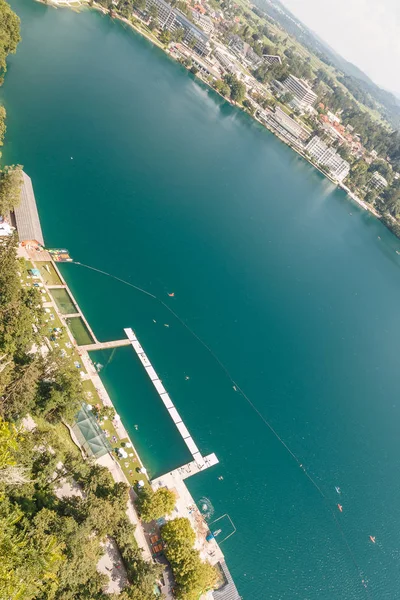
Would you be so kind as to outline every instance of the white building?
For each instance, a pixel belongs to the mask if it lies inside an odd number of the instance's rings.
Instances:
[[[223,70],[234,75],[238,76],[241,74],[241,70],[235,59],[228,54],[223,51],[219,48],[214,51],[214,56],[221,66]]]
[[[381,192],[388,186],[388,183],[386,179],[377,171],[375,171],[371,179],[370,184],[373,187],[380,193]]]
[[[303,142],[307,140],[310,136],[311,131],[307,128],[301,125],[278,107],[276,107],[274,112],[268,110],[260,111],[257,116],[268,125],[267,126],[282,137],[289,143],[299,147],[303,149]]]
[[[183,42],[192,46],[197,53],[203,56],[208,55],[210,51],[209,38],[204,31],[200,29],[195,25],[182,13],[177,9],[172,8],[165,0],[146,0],[146,11],[155,6],[157,10],[157,19],[159,24],[162,28],[170,31],[174,31],[178,29],[183,29],[184,33]]]
[[[340,118],[336,115],[330,111],[328,111],[327,114],[327,116],[330,122],[333,123],[339,124],[340,122]]]
[[[214,26],[212,20],[206,15],[204,15],[193,9],[192,14],[193,18],[196,24],[200,26],[204,31],[208,35],[212,34],[214,30]]]
[[[287,90],[291,93],[301,102],[305,104],[313,105],[317,99],[317,95],[305,81],[294,76],[290,74],[284,81],[283,83]]]
[[[262,64],[262,60],[260,56],[257,55],[249,44],[245,42],[237,35],[233,35],[229,42],[229,46],[236,55],[244,59],[246,62],[248,64],[255,68],[256,68]]]
[[[316,163],[328,169],[333,178],[340,182],[343,181],[350,171],[350,164],[346,161],[336,152],[334,148],[330,147],[317,136],[314,136],[306,146],[306,150],[314,159]]]

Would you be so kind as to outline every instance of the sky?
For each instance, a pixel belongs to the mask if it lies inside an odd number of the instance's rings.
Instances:
[[[400,63],[400,0],[336,0],[332,2],[326,2],[322,0],[282,0],[283,4],[306,25],[316,33],[347,60],[353,63],[363,70],[375,83],[400,96],[400,71],[398,67]]]

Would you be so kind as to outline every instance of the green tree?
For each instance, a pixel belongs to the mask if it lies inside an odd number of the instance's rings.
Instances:
[[[223,95],[229,98],[230,94],[230,89],[229,85],[225,82],[220,79],[215,81],[214,85],[215,89]]]
[[[53,352],[46,357],[43,370],[43,375],[39,384],[36,400],[35,412],[42,415],[48,420],[52,422],[57,422],[63,419],[71,422],[78,411],[83,395],[82,383],[77,369],[66,359]]]
[[[166,45],[171,41],[171,35],[169,31],[165,29],[161,32],[161,33],[159,38],[162,43]]]
[[[149,9],[149,13],[152,19],[157,20],[158,18],[158,10],[157,6],[153,5],[151,5]]]
[[[365,186],[367,182],[367,178],[368,166],[363,160],[360,160],[354,164],[351,169],[350,173],[350,177],[349,179],[352,185],[357,188],[361,188]]]
[[[365,199],[366,202],[373,205],[378,195],[377,190],[373,189],[370,189],[367,193],[364,199]]]
[[[176,497],[174,493],[166,488],[159,488],[155,493],[150,489],[144,489],[140,491],[136,502],[141,518],[144,522],[149,522],[170,514],[173,510],[176,502]]]
[[[18,433],[15,426],[5,421],[0,416],[0,471],[10,466],[15,465],[15,454],[18,447]]]
[[[247,109],[249,113],[253,115],[255,111],[255,109],[251,102],[249,100],[245,99],[243,102],[243,106]]]
[[[181,517],[166,522],[162,527],[161,531],[163,539],[168,545],[179,544],[188,544],[191,548],[194,544],[195,540],[195,534],[190,524],[190,521],[186,518]]]
[[[17,236],[3,237],[0,244],[0,414],[7,415],[7,403],[12,404],[12,398],[7,398],[14,393],[17,403],[21,406],[33,395],[29,387],[33,382],[31,377],[27,382],[26,375],[32,375],[25,372],[30,370],[29,364],[33,361],[32,355],[28,356],[27,353],[37,339],[43,316],[38,291],[34,288],[25,288],[21,286],[19,271],[21,267],[16,257],[17,247]]]
[[[161,534],[166,546],[165,554],[171,565],[177,585],[177,589],[175,593],[176,597],[181,600],[197,600],[204,593],[215,586],[217,581],[217,571],[208,563],[201,561],[199,552],[193,548],[195,540],[195,534],[188,519],[184,518],[178,518],[167,522],[161,529]]]
[[[22,511],[3,498],[0,504],[0,590],[1,598],[20,598],[26,600],[37,599],[42,593],[51,598],[58,587],[57,580],[57,575],[63,559],[62,546],[54,535],[41,532],[34,527],[30,527],[23,519]]]
[[[234,102],[241,103],[245,97],[246,89],[245,85],[237,79],[236,75],[227,74],[224,76],[224,80],[229,86],[231,91],[230,96]]]
[[[180,27],[178,27],[173,31],[171,35],[171,39],[176,42],[182,42],[183,39],[185,34],[184,29]]]
[[[15,53],[18,44],[20,40],[20,19],[11,9],[8,3],[4,0],[0,0],[0,33],[1,31],[0,40],[0,72],[5,73],[6,71],[6,62],[7,56],[11,53]]]
[[[32,357],[28,357],[22,362],[13,365],[12,377],[11,380],[5,388],[3,394],[0,399],[0,413],[10,419],[14,419],[25,416],[34,406],[34,402],[41,372],[39,359],[35,355]]]
[[[140,11],[144,10],[146,6],[146,0],[132,0],[132,6],[136,9]]]
[[[0,215],[4,216],[18,205],[20,201],[20,197],[22,182],[22,167],[19,165],[5,168],[0,173]]]
[[[377,159],[372,162],[368,170],[372,173],[376,171],[382,175],[388,182],[389,185],[391,185],[393,178],[393,170],[390,164],[385,160],[381,159]]]

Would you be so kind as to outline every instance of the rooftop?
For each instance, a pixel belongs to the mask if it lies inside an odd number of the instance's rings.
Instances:
[[[38,212],[31,179],[26,173],[22,171],[22,177],[23,179],[21,189],[20,202],[19,206],[14,209],[15,217],[19,240],[20,242],[35,241],[44,247],[44,241],[39,218]]]

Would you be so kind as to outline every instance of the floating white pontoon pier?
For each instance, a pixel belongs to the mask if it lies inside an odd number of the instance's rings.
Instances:
[[[124,330],[130,342],[158,393],[169,414],[193,457],[195,463],[188,463],[192,465],[191,474],[195,474],[218,463],[219,462],[214,452],[204,458],[195,443],[182,419],[148,358],[138,340],[134,332],[131,328],[125,328]],[[187,478],[190,472],[185,472]]]

